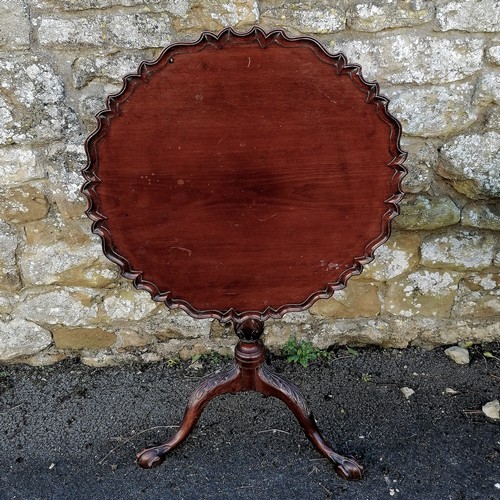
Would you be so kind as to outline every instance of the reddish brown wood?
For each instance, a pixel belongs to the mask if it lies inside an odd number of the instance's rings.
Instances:
[[[360,479],[364,470],[358,463],[333,451],[323,439],[300,391],[271,371],[264,362],[264,348],[259,340],[265,319],[309,308],[317,299],[329,297],[373,258],[374,249],[387,239],[402,196],[400,188],[405,155],[399,147],[400,125],[387,111],[387,99],[379,95],[377,84],[364,81],[359,66],[348,64],[343,54],[330,55],[312,38],[289,38],[281,30],[267,33],[256,27],[243,35],[228,28],[217,35],[205,32],[197,42],[170,45],[155,62],[142,62],[136,74],[125,76],[122,91],[108,98],[106,109],[97,115],[98,127],[85,143],[88,157],[83,190],[89,201],[88,216],[94,221],[92,230],[102,238],[104,252],[138,288],[148,290],[154,299],[183,309],[196,318],[215,318],[233,323],[240,340],[235,350],[236,364],[224,372],[203,382],[192,395],[178,432],[162,446],[146,449],[137,456],[142,468],[156,465],[192,431],[205,405],[216,395],[252,390],[283,400],[295,415],[311,442],[334,463],[338,474],[347,479]]]
[[[343,456],[337,453],[330,447],[321,434],[304,398],[297,387],[282,378],[271,370],[265,362],[265,350],[261,340],[250,341],[240,340],[235,349],[235,364],[224,371],[203,381],[194,391],[187,406],[182,423],[176,433],[163,445],[146,448],[137,455],[138,464],[145,469],[160,465],[165,459],[167,454],[181,444],[194,428],[204,408],[212,398],[223,394],[250,391],[256,391],[266,396],[273,396],[284,402],[294,414],[306,435],[315,447],[334,464],[336,472],[344,479],[355,480],[361,479],[363,475],[363,467],[352,458]],[[243,323],[247,338],[250,331],[253,338],[256,331],[262,332],[263,324],[255,320],[250,319]]]
[[[243,35],[228,29],[217,35],[206,33],[196,43],[171,45],[154,63],[142,63],[137,74],[125,77],[122,92],[108,98],[107,109],[98,115],[98,128],[87,141],[88,164],[83,173],[88,181],[83,189],[89,200],[88,214],[94,221],[93,231],[102,237],[106,255],[121,267],[123,275],[170,307],[182,307],[194,317],[241,321],[251,316],[262,320],[309,307],[316,299],[328,297],[372,259],[374,249],[388,238],[390,221],[398,212],[404,155],[399,147],[400,125],[387,111],[387,99],[378,95],[378,85],[364,82],[359,66],[348,65],[343,54],[330,55],[311,38],[288,38],[281,30],[266,34],[256,27]]]

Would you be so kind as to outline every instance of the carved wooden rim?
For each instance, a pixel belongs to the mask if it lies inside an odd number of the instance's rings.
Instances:
[[[403,196],[401,181],[407,171],[403,165],[407,155],[400,147],[401,127],[400,122],[389,113],[387,107],[389,100],[379,94],[379,87],[377,83],[369,83],[362,77],[361,66],[348,63],[343,53],[330,54],[318,41],[310,37],[288,37],[283,30],[273,30],[267,33],[259,27],[255,26],[246,32],[240,33],[228,27],[219,33],[203,32],[198,40],[194,42],[174,43],[166,47],[155,61],[145,61],[141,62],[136,73],[126,75],[123,79],[123,87],[119,92],[108,96],[105,109],[96,114],[97,126],[87,139],[85,145],[87,163],[82,173],[86,181],[81,189],[88,201],[88,207],[85,213],[93,222],[91,231],[101,237],[104,255],[120,267],[121,275],[132,280],[135,287],[149,292],[153,300],[164,303],[170,308],[180,308],[196,319],[213,318],[225,322],[241,323],[249,317],[263,321],[269,318],[280,318],[286,313],[303,311],[309,308],[317,300],[331,297],[335,291],[344,288],[350,277],[361,273],[365,265],[373,260],[375,249],[389,239],[392,219],[399,214],[399,204]],[[100,205],[95,188],[101,181],[93,169],[98,163],[96,144],[106,135],[112,121],[120,112],[120,105],[131,97],[137,85],[143,80],[148,80],[155,71],[154,67],[165,62],[186,50],[203,50],[208,44],[219,49],[229,42],[236,43],[248,43],[250,40],[264,48],[272,43],[285,47],[300,45],[307,47],[323,62],[332,66],[338,75],[345,74],[349,76],[355,87],[366,94],[366,102],[375,104],[377,116],[390,127],[390,152],[393,158],[388,164],[394,171],[391,181],[392,196],[385,201],[388,208],[381,220],[381,230],[379,236],[366,245],[364,255],[355,257],[353,265],[344,271],[336,282],[328,283],[321,289],[313,293],[300,304],[287,304],[277,308],[268,307],[262,311],[250,311],[238,312],[233,309],[223,310],[199,310],[186,301],[173,298],[170,292],[161,292],[155,284],[143,279],[143,271],[132,270],[130,263],[113,248],[111,236],[102,223],[108,218],[99,211]]]

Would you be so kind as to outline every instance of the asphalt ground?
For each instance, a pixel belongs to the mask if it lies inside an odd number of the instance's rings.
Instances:
[[[269,360],[274,369],[301,388],[326,439],[341,453],[354,456],[365,466],[365,478],[358,482],[345,482],[335,474],[332,466],[312,447],[288,408],[280,401],[253,393],[222,396],[210,402],[192,435],[157,468],[142,471],[135,462],[135,453],[146,445],[160,443],[173,432],[181,420],[188,397],[201,378],[229,363],[204,360],[202,369],[193,370],[187,362],[170,367],[165,363],[94,369],[70,360],[50,367],[0,366],[0,499],[350,499],[487,500],[500,498],[500,422],[486,418],[481,409],[483,404],[500,397],[500,360],[482,355],[485,350],[500,358],[500,344],[471,348],[471,365],[457,365],[446,357],[442,348],[426,351],[415,348],[400,350],[359,349],[355,355],[342,348],[331,352],[331,359],[314,362],[305,368],[274,356]],[[401,389],[406,386],[416,392],[407,399]]]

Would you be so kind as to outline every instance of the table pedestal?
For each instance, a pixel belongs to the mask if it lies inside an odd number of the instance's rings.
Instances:
[[[159,465],[165,460],[166,454],[182,443],[191,432],[209,401],[219,395],[247,391],[257,391],[266,397],[273,396],[283,401],[294,414],[312,444],[327,458],[334,464],[337,474],[344,479],[357,480],[363,478],[363,467],[352,458],[342,456],[337,453],[326,443],[317,426],[314,418],[298,388],[272,371],[265,361],[265,348],[260,338],[263,331],[263,322],[253,319],[247,319],[243,323],[235,324],[235,330],[240,339],[235,349],[235,363],[227,369],[203,381],[194,391],[189,400],[181,425],[175,434],[162,445],[145,449],[137,455],[138,464],[143,468],[149,468]]]

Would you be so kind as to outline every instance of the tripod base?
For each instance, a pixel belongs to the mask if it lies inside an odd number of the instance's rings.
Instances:
[[[353,480],[360,480],[363,476],[363,467],[352,458],[342,456],[331,449],[322,436],[304,398],[296,386],[285,380],[271,370],[265,361],[265,349],[263,343],[255,338],[246,340],[240,340],[235,349],[235,363],[226,370],[204,380],[194,391],[189,400],[181,425],[175,434],[166,442],[162,445],[145,449],[137,454],[137,461],[140,467],[149,468],[160,465],[165,459],[167,453],[181,444],[191,432],[195,426],[204,408],[210,400],[222,394],[249,391],[255,391],[267,396],[273,396],[283,401],[294,414],[309,439],[319,452],[332,462],[338,475],[344,479]]]

